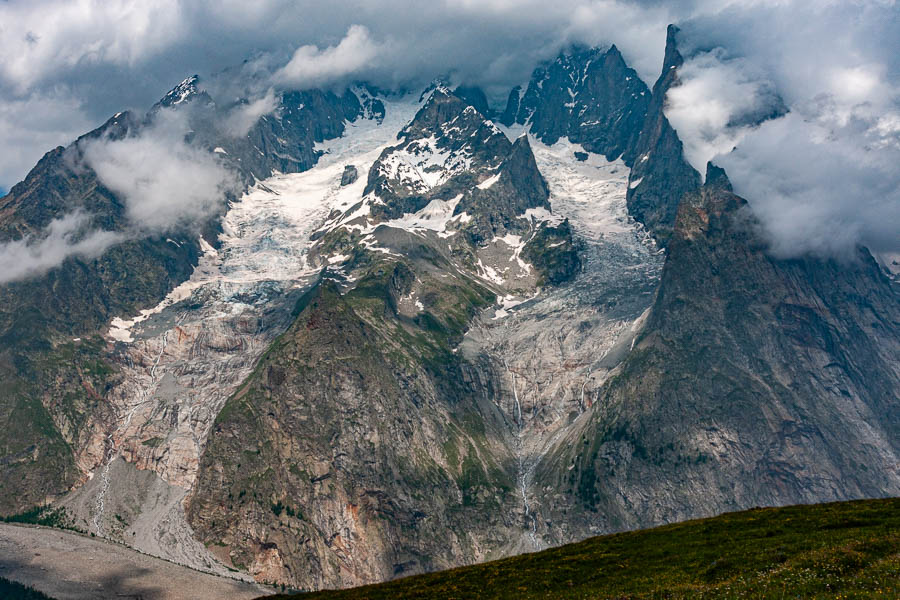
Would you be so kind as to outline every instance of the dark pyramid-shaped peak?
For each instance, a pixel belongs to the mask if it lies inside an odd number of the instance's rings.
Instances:
[[[483,115],[491,118],[492,112],[489,107],[487,96],[483,90],[476,86],[459,86],[453,90],[453,94],[474,108]]]
[[[622,68],[628,68],[623,56],[615,44],[614,44],[604,53],[604,58],[608,65],[612,66],[613,65],[619,66]]]
[[[527,207],[545,206],[549,208],[547,201],[549,197],[549,189],[546,182],[540,172],[527,136],[523,134],[515,140],[509,153],[501,168],[501,179],[514,183],[520,194],[527,196]]]
[[[573,142],[582,144],[586,151],[604,155],[611,161],[622,156],[625,163],[630,166],[634,157],[633,149],[637,141],[651,97],[650,91],[635,71],[628,66],[618,48],[614,45],[602,48],[573,47],[559,56],[554,62],[535,70],[524,96],[515,90],[511,93],[501,122],[508,125],[530,123],[532,133],[545,144],[552,145],[565,136]],[[513,121],[513,109],[517,113]]]
[[[724,169],[717,166],[710,161],[707,163],[707,167],[705,181],[705,186],[709,188],[714,188],[723,189],[730,192],[733,191],[732,185]]]
[[[519,111],[522,90],[521,86],[516,86],[510,91],[505,110],[499,119],[500,123],[508,127],[512,125],[516,122],[517,115]]]
[[[195,74],[185,79],[171,90],[159,101],[158,105],[164,107],[174,106],[191,100],[200,93],[198,85],[200,81],[199,75]]]
[[[683,57],[677,47],[677,35],[681,29],[671,23],[667,28],[667,33],[662,76],[665,77],[666,71],[680,67],[684,61]]]

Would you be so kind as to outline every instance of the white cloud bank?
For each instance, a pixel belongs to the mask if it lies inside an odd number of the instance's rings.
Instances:
[[[109,247],[123,239],[121,234],[108,231],[85,231],[90,219],[84,212],[74,212],[51,222],[41,236],[27,236],[21,239],[0,244],[0,284],[42,274],[51,269],[60,265],[67,257],[74,256],[89,258],[98,256]]]
[[[343,39],[336,45],[320,50],[316,45],[304,45],[296,50],[288,63],[274,74],[274,79],[283,85],[309,88],[330,83],[359,73],[369,66],[379,53],[379,45],[375,43],[366,27],[359,25],[352,25]]]
[[[750,4],[688,21],[678,39],[687,61],[678,71],[682,84],[669,90],[666,114],[684,142],[687,159],[703,174],[708,159],[725,168],[738,194],[745,196],[762,224],[774,255],[787,258],[802,255],[852,257],[860,243],[876,253],[900,253],[900,28],[900,14],[894,2],[857,2],[804,3],[792,2]],[[783,99],[789,112],[777,118],[779,97]]]
[[[898,187],[897,150],[900,67],[900,10],[892,0],[683,0],[677,3],[654,0],[449,0],[424,4],[416,0],[337,0],[327,3],[310,0],[195,0],[8,0],[0,5],[0,132],[13,132],[14,151],[0,153],[0,187],[10,188],[49,147],[70,142],[75,133],[129,106],[148,106],[184,76],[196,72],[207,76],[250,58],[260,80],[250,103],[238,107],[224,125],[239,136],[252,121],[273,108],[268,86],[324,86],[362,78],[382,87],[411,85],[452,72],[457,81],[484,86],[494,98],[502,98],[511,86],[526,81],[534,65],[573,41],[597,46],[615,43],[647,83],[652,84],[660,71],[667,23],[679,23],[688,63],[680,70],[684,85],[670,93],[668,113],[685,144],[688,157],[702,172],[709,157],[726,168],[738,192],[752,203],[780,255],[846,253],[857,242],[882,252],[897,252]],[[790,112],[779,124],[754,125],[773,106],[777,94]],[[117,180],[131,166],[125,158],[106,175],[136,198],[142,191]],[[46,127],[18,122],[31,114],[50,121]],[[154,150],[131,140],[130,149],[155,155]]]
[[[85,163],[94,170],[103,184],[124,199],[127,209],[127,215],[136,230],[153,233],[161,233],[178,226],[196,222],[214,213],[224,203],[226,191],[235,190],[236,182],[234,176],[213,153],[190,145],[184,139],[188,130],[185,119],[175,111],[162,110],[157,115],[153,124],[136,135],[114,140],[103,138],[86,141],[82,147]]]

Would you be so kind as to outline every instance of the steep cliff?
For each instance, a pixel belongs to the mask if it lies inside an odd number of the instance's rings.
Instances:
[[[627,66],[619,50],[614,45],[605,50],[578,48],[562,54],[552,62],[536,69],[524,93],[518,87],[511,92],[506,108],[500,119],[505,126],[530,124],[530,131],[545,144],[552,145],[564,136],[574,143],[582,144],[587,151],[603,155],[610,161],[620,157],[630,167],[636,156],[636,145],[651,102],[650,91],[634,70]]]
[[[766,254],[747,203],[732,192],[724,172],[710,165],[704,187],[682,199],[657,297],[634,349],[598,395],[593,413],[558,446],[539,467],[537,477],[557,524],[580,520],[608,531],[713,514],[744,507],[900,494],[897,433],[900,422],[900,371],[896,358],[900,349],[900,296],[896,284],[885,277],[865,248],[850,263],[807,258],[779,261]]]
[[[684,158],[681,141],[665,115],[666,94],[670,88],[679,84],[678,71],[684,60],[677,47],[678,28],[670,24],[668,28],[663,69],[653,88],[651,98],[634,150],[634,162],[629,179],[627,201],[630,214],[648,228],[662,245],[666,245],[671,235],[680,201],[683,195],[696,189],[701,184],[700,175]]]

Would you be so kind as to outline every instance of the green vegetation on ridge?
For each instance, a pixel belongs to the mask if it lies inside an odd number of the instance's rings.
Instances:
[[[451,599],[612,598],[646,599],[661,598],[900,598],[900,498],[748,510],[646,530],[597,537],[549,550],[466,567],[346,590],[318,592],[301,596],[309,600]]]

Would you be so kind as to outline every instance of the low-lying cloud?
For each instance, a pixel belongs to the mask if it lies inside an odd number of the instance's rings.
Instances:
[[[177,112],[162,110],[157,113],[153,125],[123,139],[101,138],[84,142],[82,148],[85,164],[94,170],[102,183],[122,198],[127,206],[127,215],[136,231],[159,233],[202,220],[217,211],[225,200],[225,193],[236,189],[236,179],[214,154],[185,142],[185,135],[189,132],[185,118]]]
[[[249,131],[262,116],[273,112],[278,107],[278,100],[273,88],[269,88],[261,97],[239,104],[232,109],[222,124],[223,132],[232,137],[245,137]]]
[[[706,163],[715,157],[731,152],[743,137],[769,115],[782,112],[782,103],[772,83],[751,64],[741,58],[728,59],[723,48],[716,48],[691,58],[677,71],[682,84],[671,88],[667,95],[666,116],[682,138],[686,159],[703,174]]]
[[[678,43],[687,60],[678,72],[682,84],[668,92],[666,114],[684,142],[686,156],[702,174],[709,159],[726,169],[737,192],[748,199],[777,257],[808,255],[851,257],[860,243],[878,254],[900,252],[900,61],[900,29],[896,5],[891,2],[825,3],[814,6],[787,2],[737,7],[685,23]]]
[[[228,192],[237,191],[237,178],[213,153],[190,144],[185,139],[188,129],[185,115],[164,108],[155,114],[152,123],[122,138],[99,137],[79,142],[83,164],[75,163],[74,168],[88,167],[94,171],[102,184],[115,193],[125,203],[127,222],[119,232],[91,228],[91,215],[79,209],[52,221],[42,232],[0,244],[0,284],[40,275],[60,265],[69,257],[94,258],[116,243],[185,228],[189,229],[220,210]],[[251,112],[259,111],[265,103],[249,108]]]
[[[0,284],[42,274],[62,264],[64,260],[72,256],[91,258],[98,256],[109,247],[123,239],[122,234],[109,231],[88,229],[90,220],[86,213],[77,211],[52,221],[39,236],[27,236],[21,239],[0,243]]]
[[[304,45],[296,50],[288,63],[276,72],[274,77],[277,82],[287,86],[309,88],[331,83],[359,73],[370,64],[379,54],[379,44],[375,43],[366,27],[359,25],[352,25],[346,35],[338,44],[321,50],[316,45]]]

